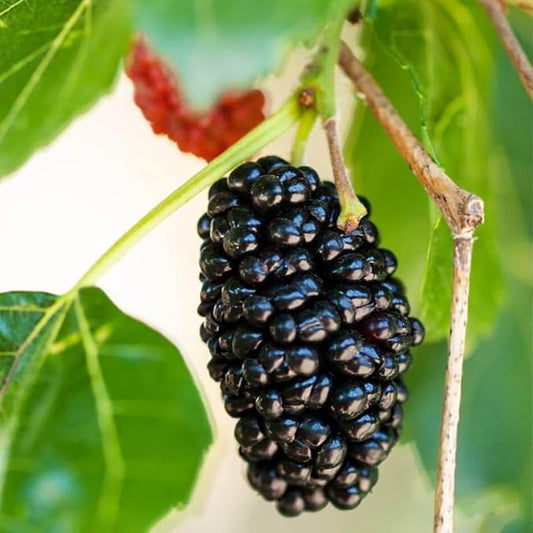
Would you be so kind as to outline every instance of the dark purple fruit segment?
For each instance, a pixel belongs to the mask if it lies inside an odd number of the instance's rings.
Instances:
[[[249,484],[267,501],[275,501],[279,513],[294,517],[305,511],[318,511],[330,503],[338,509],[354,509],[372,489],[378,478],[378,465],[386,459],[399,437],[408,393],[402,377],[413,362],[414,349],[423,341],[425,332],[420,320],[410,316],[410,307],[403,284],[395,277],[399,264],[393,252],[379,247],[380,235],[370,216],[370,204],[362,198],[368,212],[353,232],[345,233],[335,226],[341,209],[334,183],[321,182],[317,172],[307,166],[295,167],[279,156],[264,156],[256,162],[245,162],[209,188],[207,211],[198,222],[197,231],[202,241],[200,249],[200,335],[209,352],[208,372],[220,387],[226,412],[236,419],[235,436],[240,456],[247,462]]]

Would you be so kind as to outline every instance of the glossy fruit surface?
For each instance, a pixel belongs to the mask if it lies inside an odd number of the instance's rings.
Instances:
[[[197,231],[202,239],[200,266],[203,282],[199,312],[205,318],[200,332],[210,351],[209,373],[220,384],[227,412],[238,420],[235,431],[241,457],[248,463],[248,480],[266,500],[276,500],[276,508],[284,515],[295,516],[304,511],[318,511],[330,502],[341,510],[357,507],[377,481],[377,467],[387,456],[399,437],[407,391],[401,377],[411,364],[410,348],[421,343],[425,332],[419,320],[408,316],[409,306],[402,284],[394,276],[398,264],[392,252],[379,247],[379,230],[366,216],[354,232],[345,234],[334,226],[340,209],[334,185],[322,182],[311,167],[294,168],[278,156],[268,156],[242,165],[210,188],[207,213],[200,218]]]

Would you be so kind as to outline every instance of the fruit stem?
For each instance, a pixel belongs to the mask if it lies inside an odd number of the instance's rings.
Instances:
[[[316,110],[312,109],[308,109],[304,111],[294,138],[291,154],[291,163],[295,166],[299,166],[303,163],[305,156],[305,151],[309,137],[314,126],[317,118]]]
[[[347,15],[353,11],[355,2],[351,0],[344,0],[340,5],[336,4],[334,15],[324,30],[319,48],[314,60],[307,68],[302,77],[302,86],[308,91],[312,91],[314,99],[313,105],[322,120],[328,143],[335,183],[338,191],[341,211],[336,224],[341,230],[349,232],[357,228],[360,220],[366,213],[366,208],[359,200],[349,179],[343,158],[339,140],[336,116],[336,93],[335,72],[341,39],[341,34]]]
[[[334,178],[338,193],[341,207],[341,211],[337,220],[337,227],[346,232],[351,232],[357,228],[362,217],[367,214],[367,210],[356,195],[346,169],[344,162],[338,132],[336,117],[331,117],[324,122],[324,128],[327,138]]]
[[[302,112],[297,93],[291,96],[286,103],[267,119],[197,173],[157,205],[117,240],[87,271],[76,284],[73,290],[94,284],[96,280],[124,256],[134,245],[187,202],[230,170],[248,158],[287,131],[300,119]]]
[[[392,104],[371,75],[359,61],[347,45],[342,43],[339,54],[339,63],[345,73],[351,80],[356,90],[361,94],[369,108],[389,136],[399,152],[443,215],[454,236],[473,230],[484,221],[484,209],[482,200],[475,195],[459,187],[432,158],[402,119]]]

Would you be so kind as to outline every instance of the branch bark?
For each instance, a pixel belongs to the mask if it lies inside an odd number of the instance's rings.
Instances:
[[[356,58],[346,44],[342,42],[339,54],[339,64],[355,86],[358,91],[364,95],[366,103],[386,131],[411,170],[434,201],[444,217],[454,236],[470,232],[482,223],[484,215],[482,200],[475,195],[457,186],[434,161],[398,114],[394,107],[372,77]]]
[[[454,240],[453,263],[453,278],[450,333],[448,343],[448,359],[445,383],[440,435],[438,469],[435,498],[434,533],[451,533],[453,529],[453,515],[457,436],[459,420],[464,351],[467,324],[468,300],[474,232],[484,219],[484,204],[479,197],[459,187],[433,160],[399,115],[391,103],[372,77],[359,62],[345,43],[341,43],[338,63],[353,83],[357,91],[363,95],[368,106],[387,133],[414,174],[438,207],[450,229]]]
[[[473,247],[474,240],[472,232],[459,236],[454,236],[451,318],[448,346],[444,393],[440,431],[439,448],[439,456],[435,497],[434,516],[434,533],[453,533],[453,522],[457,439],[460,414],[462,377],[465,342],[467,327],[469,289]]]
[[[479,3],[483,6],[497,33],[506,51],[513,66],[517,72],[526,91],[532,100],[533,98],[533,68],[515,35],[507,19],[506,15],[505,6],[501,0],[479,0]],[[525,5],[521,7],[525,10]]]

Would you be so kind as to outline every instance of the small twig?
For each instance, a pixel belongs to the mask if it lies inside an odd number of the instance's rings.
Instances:
[[[337,220],[337,226],[342,230],[346,232],[351,232],[357,228],[362,217],[366,215],[367,211],[365,207],[358,198],[350,180],[344,162],[338,132],[336,117],[329,117],[323,124],[328,144],[335,183],[339,197],[339,201],[341,206],[341,211]]]
[[[357,197],[343,161],[342,152],[338,134],[336,115],[336,82],[335,75],[340,43],[340,38],[346,17],[355,2],[351,0],[338,0],[338,5],[333,17],[325,27],[320,40],[320,45],[312,61],[306,68],[301,78],[301,84],[305,89],[300,93],[300,97],[312,90],[314,109],[322,121],[328,143],[334,178],[338,193],[341,211],[337,219],[337,227],[343,231],[350,232],[357,228],[361,219],[367,214],[366,208]]]
[[[484,219],[483,201],[475,195],[458,187],[433,160],[410,130],[372,77],[359,62],[346,44],[342,42],[339,54],[339,64],[365,99],[369,107],[388,134],[404,159],[438,207],[451,230],[454,241],[451,323],[448,348],[448,358],[440,434],[439,459],[435,498],[434,533],[449,533],[453,531],[454,485],[463,360],[467,323],[468,299],[474,230]]]
[[[483,203],[481,199],[456,185],[447,175],[433,160],[399,115],[393,106],[372,77],[359,62],[345,43],[341,43],[339,55],[339,63],[341,67],[352,81],[359,92],[363,94],[369,107],[388,134],[400,153],[442,213],[454,236],[463,234],[474,229],[483,221]]]
[[[439,444],[439,456],[435,497],[434,516],[434,533],[453,533],[453,527],[456,457],[458,428],[460,415],[462,376],[465,342],[467,328],[469,288],[473,246],[474,240],[472,232],[454,238],[451,319],[448,346],[446,371]]]
[[[507,19],[506,15],[505,6],[501,0],[479,0],[479,3],[483,6],[497,33],[506,51],[513,66],[517,72],[526,91],[533,100],[533,68],[515,35]]]

